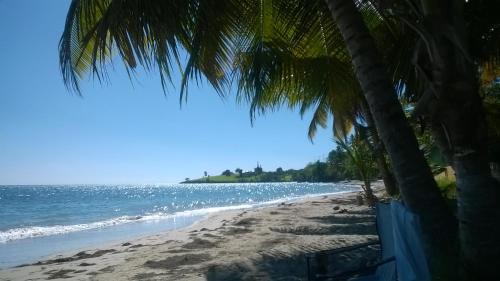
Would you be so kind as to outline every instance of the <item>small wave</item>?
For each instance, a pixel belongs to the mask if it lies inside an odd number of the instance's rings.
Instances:
[[[97,229],[134,222],[140,222],[153,221],[179,217],[200,216],[222,211],[249,208],[253,206],[245,204],[236,206],[216,207],[193,210],[182,211],[173,214],[157,213],[141,216],[123,216],[107,220],[84,224],[45,226],[36,226],[10,229],[5,231],[0,231],[0,243],[5,243],[11,241],[29,238],[34,238],[46,236],[65,234],[81,231]]]
[[[43,226],[37,226],[18,228],[11,229],[4,231],[0,231],[0,243],[10,242],[9,241],[31,238],[46,236],[63,234],[80,231],[87,230],[102,228],[117,225],[134,221],[145,220],[150,219],[142,216],[123,216],[120,217],[102,221],[85,224],[67,225]]]

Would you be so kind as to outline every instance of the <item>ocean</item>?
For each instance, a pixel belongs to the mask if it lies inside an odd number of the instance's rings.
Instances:
[[[236,184],[176,184],[154,185],[50,185],[0,186],[0,268],[5,268],[35,261],[57,253],[143,236],[185,227],[211,213],[233,209],[253,208],[307,197],[360,190],[358,186],[344,184],[322,183],[238,183]]]

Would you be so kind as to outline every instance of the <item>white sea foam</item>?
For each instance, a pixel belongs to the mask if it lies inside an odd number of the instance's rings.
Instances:
[[[201,216],[213,213],[229,210],[243,209],[252,207],[252,205],[244,204],[244,205],[217,207],[183,211],[172,214],[158,213],[150,214],[142,216],[123,216],[107,220],[89,223],[87,224],[64,225],[44,226],[38,226],[15,228],[4,231],[0,231],[0,243],[5,243],[11,241],[29,238],[33,238],[54,235],[64,234],[81,231],[104,228],[128,223],[154,221],[168,219],[172,219],[178,217]]]
[[[340,192],[316,194],[309,194],[298,196],[291,196],[269,201],[256,203],[250,202],[247,204],[228,206],[214,207],[183,211],[171,214],[159,212],[142,216],[123,216],[106,220],[84,224],[66,225],[42,226],[35,226],[9,229],[5,231],[0,231],[0,243],[5,243],[11,241],[23,239],[65,234],[81,231],[92,230],[114,226],[128,223],[153,221],[177,218],[179,217],[202,216],[218,212],[232,210],[245,209],[275,204],[283,202],[299,200],[305,198],[349,192],[353,190],[340,191]]]
[[[46,236],[63,234],[80,231],[87,230],[102,228],[121,224],[136,221],[143,220],[147,220],[147,217],[135,216],[123,216],[117,218],[85,224],[65,225],[43,226],[35,226],[29,227],[15,228],[4,231],[0,231],[0,243],[4,243],[10,241],[22,239],[39,237]]]

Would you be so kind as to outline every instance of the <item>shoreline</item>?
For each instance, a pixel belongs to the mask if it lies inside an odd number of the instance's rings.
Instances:
[[[70,280],[169,280],[232,280],[224,277],[234,260],[241,260],[243,267],[248,268],[248,274],[259,274],[250,270],[249,261],[255,259],[269,248],[287,248],[289,243],[296,244],[292,252],[308,252],[362,242],[376,238],[371,211],[365,206],[355,206],[355,198],[359,191],[353,191],[322,195],[310,196],[249,208],[229,210],[208,214],[186,227],[165,232],[131,239],[118,240],[51,255],[34,264],[0,270],[0,280],[48,280],[60,278],[66,278]],[[342,229],[329,233],[331,226],[323,224],[320,215],[324,215],[325,219],[331,219],[337,216],[351,218],[356,222],[356,212],[369,220],[362,220],[363,224],[354,226],[360,233],[342,233]],[[319,216],[296,217],[308,212]],[[333,237],[339,238],[337,242],[327,241]],[[242,241],[251,246],[243,248]],[[307,228],[296,225],[307,224]],[[348,225],[346,219],[343,229]],[[290,254],[290,249],[283,252]],[[232,275],[237,273],[230,270]],[[213,279],[212,275],[219,277]],[[312,232],[308,233],[310,227]]]
[[[362,182],[354,180],[348,181],[328,183],[312,183],[315,184],[330,184],[336,186],[340,185],[345,189],[351,189],[333,192],[316,193],[297,195],[291,195],[267,201],[255,202],[251,200],[247,201],[243,201],[236,205],[211,206],[203,208],[182,210],[171,213],[153,213],[120,215],[113,217],[105,217],[100,220],[71,224],[61,224],[42,226],[26,226],[14,227],[5,231],[0,231],[0,246],[5,243],[16,242],[26,239],[36,239],[60,235],[65,235],[89,231],[93,231],[110,227],[125,225],[131,223],[162,222],[170,219],[206,216],[212,213],[217,212],[235,209],[251,208],[270,205],[282,202],[289,202],[304,198],[348,192],[354,191],[353,188],[359,188]],[[222,185],[240,184],[242,183],[217,183]],[[278,184],[281,182],[263,182],[267,184]],[[260,184],[258,183],[245,183],[248,184]]]
[[[72,252],[100,246],[104,247],[128,240],[132,240],[151,235],[173,231],[187,227],[201,220],[209,218],[211,214],[235,210],[251,209],[269,206],[283,202],[293,202],[304,199],[327,195],[341,194],[359,190],[359,182],[352,181],[341,184],[343,190],[334,192],[315,193],[289,196],[262,202],[249,201],[238,205],[232,205],[179,211],[171,214],[133,215],[126,217],[118,217],[90,223],[90,225],[109,224],[109,227],[100,227],[78,230],[82,225],[58,225],[46,228],[54,228],[61,233],[51,234],[41,234],[40,230],[36,229],[35,236],[31,236],[22,229],[18,230],[25,238],[8,240],[4,243],[0,243],[0,263],[0,270],[51,258],[60,254],[67,255]],[[9,233],[5,232],[3,238],[8,237]],[[71,229],[66,233],[65,228]],[[9,235],[18,235],[16,232]],[[76,226],[76,230],[71,230]]]

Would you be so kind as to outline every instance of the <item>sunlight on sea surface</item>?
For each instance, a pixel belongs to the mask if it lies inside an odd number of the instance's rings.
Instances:
[[[134,237],[187,226],[207,214],[224,210],[256,207],[310,196],[359,190],[358,186],[327,183],[240,183],[236,184],[180,184],[158,185],[72,185],[50,186],[0,186],[0,254],[0,268],[19,263],[23,258],[18,255],[15,262],[6,253],[11,255],[26,247],[39,249],[37,256],[50,254],[47,248],[60,251],[92,244]],[[58,246],[52,249],[51,243]]]

